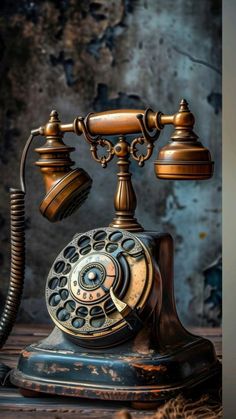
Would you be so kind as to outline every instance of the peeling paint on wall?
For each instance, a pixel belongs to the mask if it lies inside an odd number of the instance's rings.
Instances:
[[[70,122],[78,115],[85,115],[89,112],[121,107],[144,108],[148,106],[166,113],[176,112],[181,97],[186,97],[196,118],[196,132],[203,143],[211,149],[215,165],[215,174],[213,180],[200,182],[182,182],[160,181],[155,178],[152,161],[141,170],[134,161],[131,166],[134,173],[133,179],[138,201],[137,215],[147,229],[169,231],[175,239],[175,290],[179,315],[185,324],[219,325],[221,316],[220,309],[221,282],[219,267],[205,270],[215,262],[221,253],[221,2],[217,0],[207,0],[200,2],[193,0],[141,0],[81,1],[71,0],[23,1],[3,0],[0,4],[0,94],[1,98],[0,111],[1,138],[0,143],[0,159],[2,178],[0,216],[1,238],[0,258],[1,276],[4,280],[1,290],[2,294],[6,293],[9,273],[9,223],[8,188],[18,186],[18,175],[20,154],[30,130],[46,122],[51,109],[57,109],[63,121]],[[73,158],[78,166],[85,167],[95,181],[89,198],[80,211],[67,220],[57,225],[51,225],[39,215],[38,207],[44,194],[41,176],[33,166],[36,156],[31,150],[27,167],[27,254],[26,285],[19,319],[23,321],[49,321],[44,300],[44,288],[47,274],[54,259],[76,231],[85,231],[98,226],[106,226],[113,217],[113,195],[116,184],[115,176],[109,180],[109,187],[104,188],[104,182],[117,172],[115,163],[105,170],[91,160],[86,146],[69,134],[65,141],[76,148]],[[168,139],[172,129],[166,128],[158,141],[161,147]],[[41,145],[42,140],[36,139],[35,146]]]

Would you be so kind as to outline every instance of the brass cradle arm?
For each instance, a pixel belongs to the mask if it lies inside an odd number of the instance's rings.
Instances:
[[[96,113],[91,113],[85,118],[86,122],[87,128],[92,136],[103,135],[120,135],[135,134],[141,132],[139,121],[137,119],[137,115],[142,115],[146,129],[151,132],[155,129],[159,130],[163,129],[165,125],[172,124],[177,127],[193,128],[194,122],[194,115],[188,110],[187,102],[183,99],[180,104],[179,110],[174,114],[166,115],[159,111],[155,112],[151,109],[144,110],[136,109],[124,109],[112,110]],[[62,133],[69,132],[74,132],[80,136],[83,132],[81,121],[77,117],[72,124],[60,124],[58,127]],[[41,133],[46,136],[52,134],[52,125],[50,122],[41,128]]]

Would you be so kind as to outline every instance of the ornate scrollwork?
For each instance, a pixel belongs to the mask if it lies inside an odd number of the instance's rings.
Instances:
[[[148,143],[147,146],[147,151],[145,155],[143,154],[138,154],[138,150],[136,146],[138,144],[142,145],[145,143],[146,143],[143,137],[136,137],[132,142],[130,146],[130,154],[131,154],[133,159],[137,161],[140,167],[143,167],[145,161],[149,159],[151,157],[153,150],[154,146],[152,143]]]
[[[143,166],[145,161],[149,159],[152,155],[154,146],[154,143],[159,136],[160,134],[160,130],[155,130],[154,134],[151,135],[148,130],[146,124],[147,113],[151,110],[147,108],[144,115],[140,114],[136,116],[139,122],[141,131],[143,135],[142,137],[138,137],[134,139],[131,143],[130,148],[130,155],[131,153],[133,159],[137,161],[138,161],[139,166],[141,167]],[[147,149],[146,154],[139,154],[136,145],[138,144],[142,145],[145,144]]]
[[[91,144],[90,150],[95,161],[99,162],[103,168],[106,168],[107,164],[111,161],[114,155],[114,148],[112,143],[108,140],[101,137],[100,136],[96,142],[96,143]],[[102,155],[100,158],[98,155],[97,151],[97,147],[98,145],[102,147],[106,147],[107,155]]]
[[[87,122],[88,118],[91,114],[92,113],[89,113],[85,120],[83,117],[79,117],[78,120],[80,122],[82,131],[84,136],[86,140],[90,145],[90,150],[92,154],[94,160],[100,163],[103,168],[106,168],[108,163],[111,161],[114,155],[114,149],[113,145],[111,141],[100,136],[101,135],[93,136],[91,135],[87,127]],[[97,151],[98,147],[99,146],[103,148],[106,147],[107,154],[105,155],[99,156]],[[74,125],[77,126],[77,124]]]
[[[106,168],[108,163],[110,162],[116,153],[115,148],[110,140],[104,138],[100,135],[92,136],[88,128],[88,122],[89,118],[93,113],[89,113],[85,119],[83,117],[79,117],[75,120],[74,125],[75,133],[77,130],[78,122],[80,122],[80,126],[83,134],[86,140],[90,145],[90,149],[93,159],[99,163],[100,163],[103,168]],[[156,141],[160,134],[160,129],[157,129],[151,134],[148,129],[146,123],[148,112],[154,112],[148,108],[143,115],[141,114],[137,114],[137,118],[139,122],[140,128],[141,133],[142,131],[142,136],[136,137],[131,143],[129,147],[129,153],[135,161],[138,161],[139,166],[142,167],[145,161],[149,159],[152,155],[154,146],[154,142]],[[140,153],[137,148],[137,144],[141,145],[145,144],[147,150],[146,154]],[[106,149],[106,153],[101,156],[98,155],[98,146]]]

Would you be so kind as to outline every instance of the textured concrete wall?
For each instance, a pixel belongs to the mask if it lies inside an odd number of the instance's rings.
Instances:
[[[215,164],[215,174],[213,180],[200,182],[178,182],[156,180],[151,161],[142,169],[132,162],[134,184],[139,202],[137,215],[147,229],[168,230],[175,238],[175,287],[178,311],[185,324],[220,324],[221,283],[221,30],[221,3],[216,0],[115,0],[79,1],[75,0],[21,1],[4,1],[0,2],[0,46],[1,50],[0,81],[0,117],[1,135],[0,148],[1,180],[0,193],[1,199],[0,214],[1,236],[0,262],[1,268],[1,294],[6,293],[9,268],[9,234],[8,187],[18,185],[19,161],[22,148],[30,130],[46,122],[51,109],[57,109],[63,121],[70,122],[78,115],[85,115],[89,112],[121,107],[140,108],[150,107],[168,113],[174,113],[178,108],[178,102],[183,96],[187,99],[196,117],[196,131],[203,143],[211,149]],[[105,170],[91,160],[87,145],[72,136],[66,137],[69,144],[76,146],[77,152],[73,156],[76,163],[85,168],[94,179],[93,189],[88,200],[78,213],[60,224],[52,225],[39,214],[38,206],[44,194],[41,176],[33,164],[37,157],[31,150],[27,167],[27,255],[25,292],[19,318],[23,321],[49,321],[44,301],[44,287],[46,276],[55,257],[76,232],[107,225],[113,217],[113,197],[116,181],[111,175],[117,171],[114,162]],[[160,138],[160,146],[166,142],[171,132],[167,127]],[[43,142],[37,138],[35,145],[39,146]]]

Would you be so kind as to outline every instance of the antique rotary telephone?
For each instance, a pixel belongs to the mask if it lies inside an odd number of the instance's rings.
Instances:
[[[176,313],[173,291],[173,239],[169,234],[145,230],[134,217],[136,201],[129,170],[130,157],[137,161],[140,167],[152,156],[154,144],[165,125],[172,124],[174,129],[170,142],[159,151],[158,157],[154,164],[156,176],[161,179],[198,180],[211,178],[213,171],[213,165],[209,151],[201,144],[193,131],[194,119],[186,101],[182,99],[178,112],[173,115],[166,115],[159,112],[123,109],[90,114],[85,118],[77,117],[72,124],[61,124],[56,111],[52,111],[48,124],[32,131],[23,151],[20,169],[21,190],[11,190],[11,234],[12,256],[10,286],[0,325],[1,345],[7,339],[15,319],[23,286],[24,270],[24,226],[25,162],[29,146],[36,135],[43,135],[47,142],[36,150],[40,156],[36,164],[42,172],[47,193],[40,206],[40,211],[48,220],[53,222],[61,220],[73,213],[85,200],[91,188],[92,180],[82,168],[71,170],[70,152],[75,149],[64,144],[62,137],[66,131],[83,137],[88,142],[93,159],[105,167],[116,155],[118,167],[118,183],[114,201],[116,215],[109,227],[102,227],[86,232],[76,234],[60,253],[51,267],[46,284],[46,300],[48,311],[56,326],[49,337],[38,343],[29,346],[22,351],[17,367],[11,374],[11,381],[27,394],[38,392],[90,398],[130,401],[134,403],[157,401],[171,397],[178,392],[198,385],[216,376],[220,370],[212,342],[189,333],[181,324]],[[140,144],[146,145],[146,154],[142,154],[137,150]],[[105,154],[99,157],[98,147],[106,148]],[[103,136],[118,136],[118,140],[113,142]],[[127,140],[127,134],[139,134],[135,139]]]

